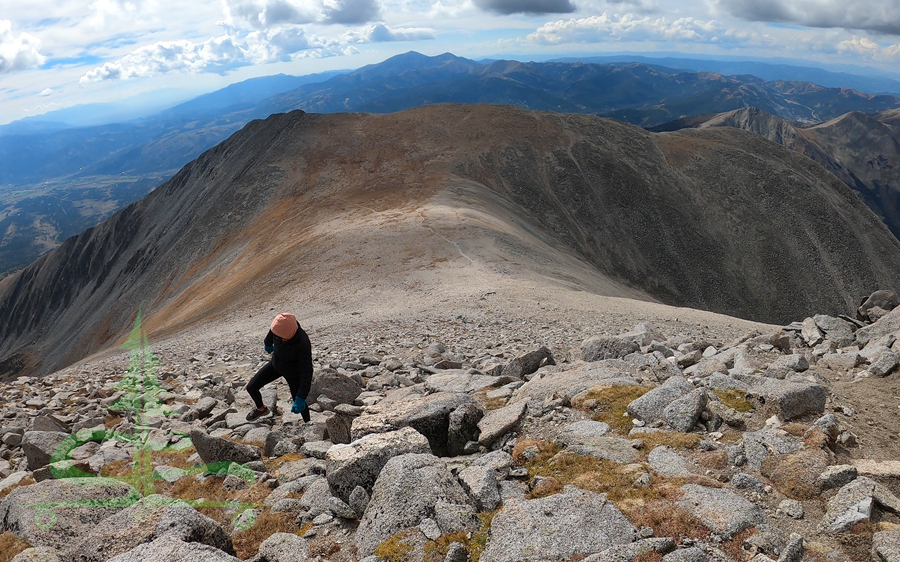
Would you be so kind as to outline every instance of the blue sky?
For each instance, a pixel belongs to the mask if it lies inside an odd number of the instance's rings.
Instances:
[[[150,91],[160,95],[142,97],[162,105],[252,77],[280,73],[300,75],[335,69],[354,69],[412,49],[430,55],[448,52],[476,59],[500,54],[547,56],[581,54],[680,52],[689,55],[725,55],[750,58],[786,57],[817,62],[871,67],[894,73],[900,69],[900,0],[690,0],[678,3],[659,0],[227,0],[186,2],[182,0],[0,0],[0,124],[76,104],[114,101]]]

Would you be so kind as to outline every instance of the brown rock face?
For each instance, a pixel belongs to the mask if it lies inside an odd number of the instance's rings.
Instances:
[[[654,300],[771,322],[784,322],[816,313],[838,314],[855,308],[861,295],[892,284],[900,272],[900,243],[847,187],[815,163],[755,135],[732,129],[692,130],[655,134],[615,121],[590,116],[543,113],[502,106],[434,105],[389,115],[288,113],[252,123],[184,168],[173,179],[103,223],[71,239],[24,270],[0,281],[0,375],[50,372],[115,343],[131,326],[140,307],[148,334],[157,338],[255,306],[286,286],[302,287],[308,306],[345,306],[352,298],[363,308],[372,296],[393,290],[400,300],[439,265],[452,260],[505,279],[530,271],[597,294]]]

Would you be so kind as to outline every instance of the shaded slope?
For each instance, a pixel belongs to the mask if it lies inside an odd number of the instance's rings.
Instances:
[[[900,129],[896,125],[900,111],[896,110],[875,115],[851,112],[821,124],[805,128],[755,108],[748,108],[723,114],[683,120],[664,125],[653,130],[676,130],[682,128],[734,127],[753,132],[812,159],[853,189],[874,212],[882,219],[895,236],[900,237]]]
[[[139,306],[149,315],[148,328],[166,334],[267,301],[287,287],[303,287],[309,297],[303,306],[365,306],[368,294],[392,294],[398,307],[415,298],[436,299],[461,275],[477,291],[486,280],[547,278],[558,286],[700,308],[776,323],[814,312],[844,313],[863,294],[891,284],[900,272],[900,244],[848,188],[808,160],[744,131],[726,129],[655,134],[618,122],[590,116],[531,112],[510,107],[436,105],[389,115],[289,113],[254,122],[192,163],[154,192],[0,283],[0,358],[6,371],[48,372],[114,342],[129,326]]]

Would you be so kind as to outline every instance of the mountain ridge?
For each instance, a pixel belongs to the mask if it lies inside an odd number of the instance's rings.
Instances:
[[[206,319],[296,289],[321,308],[392,296],[395,303],[443,293],[450,275],[470,278],[470,292],[515,279],[701,309],[774,322],[808,309],[842,311],[873,289],[890,285],[900,271],[900,244],[848,188],[812,162],[748,132],[722,129],[655,134],[619,122],[590,116],[536,112],[494,105],[433,105],[394,114],[278,114],[252,123],[190,164],[159,189],[0,283],[0,315],[10,320],[0,327],[0,358],[7,373],[52,371],[113,343],[142,308],[148,329],[178,332]]]

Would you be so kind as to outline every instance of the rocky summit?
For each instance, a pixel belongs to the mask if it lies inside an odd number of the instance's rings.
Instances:
[[[900,544],[900,438],[896,423],[900,384],[900,309],[895,294],[880,290],[844,316],[814,315],[779,327],[712,316],[667,317],[658,311],[629,326],[641,308],[602,327],[572,315],[565,323],[548,311],[544,324],[527,321],[501,306],[485,317],[449,320],[433,318],[370,324],[366,331],[338,326],[310,329],[316,372],[310,423],[289,412],[290,398],[283,382],[264,388],[264,399],[276,413],[248,423],[244,415],[252,405],[242,386],[263,362],[260,334],[217,334],[213,337],[151,339],[138,323],[124,350],[35,379],[22,377],[0,386],[0,561],[218,561],[291,562],[301,560],[387,562],[406,561],[755,561],[898,560]]]

